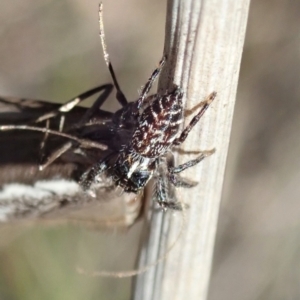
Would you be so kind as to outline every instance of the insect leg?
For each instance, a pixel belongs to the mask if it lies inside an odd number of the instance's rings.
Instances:
[[[109,117],[111,118],[113,114],[109,112],[104,111],[100,111],[100,108],[104,103],[107,99],[111,92],[113,88],[113,85],[109,84],[107,84],[106,87],[103,92],[96,100],[93,104],[86,112],[80,120],[79,123],[83,124],[93,117],[93,115],[101,112],[101,115],[104,117]]]
[[[174,140],[173,145],[179,145],[184,142],[187,137],[189,133],[192,129],[198,122],[205,112],[216,96],[216,92],[212,92],[207,98],[203,106],[197,115],[193,118],[189,124],[183,131],[179,137]]]
[[[95,101],[98,102],[98,108],[100,103],[102,105],[107,98],[113,87],[113,85],[111,84],[104,84],[106,85],[99,86],[90,90],[87,91],[75,97],[68,101],[64,104],[59,107],[58,109],[45,114],[36,119],[35,122],[41,122],[54,117],[61,114],[66,113],[70,111],[77,105],[81,102],[93,95],[103,90],[104,90],[103,94]],[[104,94],[105,98],[103,96]]]
[[[101,41],[104,57],[105,62],[108,68],[117,91],[116,97],[118,101],[121,105],[122,107],[127,106],[128,102],[118,83],[117,79],[112,66],[107,49],[105,38],[104,26],[103,21],[103,5],[101,2],[99,5],[99,34]]]
[[[103,104],[108,97],[111,92],[113,88],[113,84],[106,84],[87,91],[71,100],[61,106],[56,110],[49,113],[43,115],[36,120],[36,122],[46,121],[46,128],[49,128],[49,124],[52,118],[60,114],[60,118],[58,131],[63,133],[65,119],[65,115],[70,111],[79,103],[83,101],[99,91],[103,90],[103,91],[94,103],[92,107],[88,109],[81,119],[77,122],[76,127],[84,123],[96,113],[100,113],[103,118],[108,114],[111,117],[109,112],[101,111],[99,109]],[[46,132],[40,146],[41,152],[41,162],[44,156],[43,152],[48,136]],[[46,162],[46,167],[48,164]]]
[[[61,147],[57,149],[53,152],[47,157],[45,162],[44,163],[39,165],[39,170],[41,171],[43,170],[51,164],[58,158],[63,154],[68,151],[68,150],[72,148],[72,144],[71,142],[67,142]]]

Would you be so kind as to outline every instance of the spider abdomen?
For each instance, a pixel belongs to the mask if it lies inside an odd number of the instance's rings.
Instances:
[[[133,150],[143,156],[153,158],[161,156],[169,149],[177,135],[179,127],[182,122],[182,98],[183,94],[179,88],[176,88],[173,92],[162,96],[157,95],[157,96],[153,101],[143,112],[139,119],[138,126],[134,131],[131,145]]]

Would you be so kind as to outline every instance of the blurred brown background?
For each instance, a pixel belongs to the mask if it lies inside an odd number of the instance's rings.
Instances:
[[[300,228],[299,224],[300,164],[299,156],[300,90],[300,1],[252,0],[232,132],[212,275],[208,300],[300,299]],[[0,13],[0,94],[64,102],[73,96],[92,87],[111,81],[103,60],[98,34],[98,1],[61,0],[53,1],[16,0],[2,3]],[[76,265],[88,266],[94,269],[126,269],[133,265],[137,245],[135,227],[128,232],[101,232],[82,227],[67,224],[54,227],[38,226],[21,229],[17,226],[1,227],[0,270],[0,299],[129,299],[130,280],[79,277],[75,270]],[[104,19],[109,53],[122,88],[129,99],[135,99],[139,89],[161,57],[163,48],[165,12],[166,1],[115,0],[104,2]],[[116,107],[112,97],[106,108]],[[113,241],[107,242],[107,235],[114,237]]]
[[[227,165],[214,262],[213,274],[210,289],[210,300],[229,299],[273,299],[300,299],[300,162],[299,158],[300,148],[300,84],[300,1],[283,1],[279,0],[265,1],[254,0],[251,4],[237,96],[229,154]]]

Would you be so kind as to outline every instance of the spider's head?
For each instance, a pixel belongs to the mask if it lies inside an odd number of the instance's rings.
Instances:
[[[123,151],[118,157],[112,169],[112,174],[113,179],[117,185],[122,187],[126,192],[132,192],[136,193],[145,187],[145,186],[152,176],[154,167],[154,162],[147,158],[145,158],[131,151]]]

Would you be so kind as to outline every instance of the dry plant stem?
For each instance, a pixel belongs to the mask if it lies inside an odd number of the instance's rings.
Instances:
[[[217,97],[197,126],[192,130],[188,138],[182,145],[182,149],[187,151],[212,149],[216,147],[216,153],[206,159],[200,164],[186,171],[185,176],[199,182],[196,188],[176,191],[179,200],[189,204],[190,208],[186,212],[186,229],[178,243],[168,256],[167,260],[159,264],[148,272],[137,277],[133,298],[146,300],[155,299],[193,299],[206,300],[212,263],[213,250],[226,161],[241,57],[245,34],[249,4],[249,0],[168,0],[165,46],[164,52],[167,56],[167,61],[159,85],[159,91],[164,91],[171,88],[174,83],[182,87],[185,92],[186,102],[186,107],[190,109],[204,99],[213,91],[217,91]],[[152,263],[157,257],[161,256],[176,237],[182,219],[179,212],[175,217],[173,212],[149,213],[149,231],[142,248],[138,267]],[[193,156],[185,155],[180,155],[177,160],[178,164],[188,161]],[[189,122],[188,118],[185,123]]]

